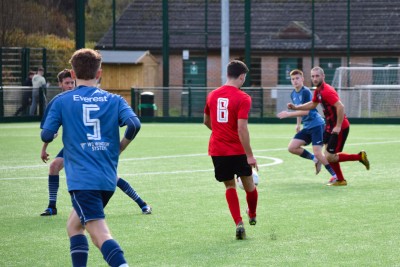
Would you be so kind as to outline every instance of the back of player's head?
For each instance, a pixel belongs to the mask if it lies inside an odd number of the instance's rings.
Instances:
[[[245,63],[239,60],[234,60],[230,62],[229,63],[227,67],[227,76],[230,78],[236,79],[237,78],[242,74],[246,74],[250,71],[249,70]]]
[[[303,77],[304,76],[302,71],[298,69],[295,69],[290,72],[290,76],[299,75]]]
[[[63,71],[59,72],[57,76],[58,82],[60,82],[60,83],[66,78],[72,78],[71,73],[72,72],[68,69],[64,69]]]
[[[102,57],[98,52],[92,49],[83,48],[75,51],[70,60],[70,63],[75,74],[77,79],[86,80],[91,80],[96,78],[97,73],[101,66]]]

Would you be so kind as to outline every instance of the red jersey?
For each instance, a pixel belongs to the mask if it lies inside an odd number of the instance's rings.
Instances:
[[[337,119],[337,114],[336,109],[334,105],[336,102],[341,101],[335,89],[331,86],[324,82],[314,91],[312,102],[319,102],[322,106],[326,122],[325,131],[331,133],[333,129],[336,125]],[[345,129],[349,127],[349,122],[345,114],[341,128],[341,129]]]
[[[209,142],[209,147],[208,152],[210,156],[221,156],[242,155],[246,153],[240,141],[238,133],[238,119],[248,119],[251,105],[251,98],[249,95],[237,88],[232,86],[224,85],[224,86],[217,88],[208,95],[204,113],[210,117],[212,131]]]

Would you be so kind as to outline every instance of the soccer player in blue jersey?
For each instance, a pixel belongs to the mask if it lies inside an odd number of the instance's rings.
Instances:
[[[59,184],[59,172],[64,168],[63,148],[54,159],[51,163],[49,169],[48,183],[49,197],[49,203],[47,208],[39,215],[44,216],[48,216],[57,215],[57,207],[56,207]],[[128,182],[121,178],[119,178],[117,182],[117,186],[132,199],[136,202],[141,209],[143,214],[151,214],[152,210],[151,206],[146,203],[131,186]],[[70,90],[74,88],[74,81],[71,76],[71,70],[65,69],[58,74],[57,77],[59,85],[63,92]],[[49,155],[46,150],[47,150],[48,143],[44,143],[42,147],[41,157],[42,161],[46,163],[49,159]],[[41,126],[42,127],[47,116],[48,109],[47,109],[42,119]]]
[[[70,60],[72,67],[72,77],[76,82],[76,88],[61,94],[52,100],[41,134],[42,141],[48,143],[52,141],[60,126],[63,126],[62,138],[64,146],[64,160],[68,191],[70,192],[73,208],[67,223],[67,230],[70,241],[70,252],[73,266],[87,266],[89,245],[84,231],[89,233],[94,244],[101,252],[109,266],[128,266],[122,250],[118,243],[113,239],[105,219],[104,209],[116,189],[117,179],[117,169],[120,152],[123,152],[139,131],[141,125],[137,116],[122,97],[97,88],[97,81],[101,76],[101,56],[97,51],[90,49],[80,49],[73,54]],[[119,127],[127,126],[124,136],[120,141],[119,132]]]
[[[322,117],[315,108],[311,110],[297,111],[290,112],[284,111],[277,114],[277,117],[281,119],[291,117],[297,117],[296,134],[288,145],[288,149],[290,153],[297,155],[306,159],[313,160],[316,168],[316,174],[320,173],[321,165],[322,163],[333,178],[336,178],[336,174],[325,157],[322,151],[323,145],[323,135],[325,123]],[[309,88],[304,85],[304,76],[302,70],[295,69],[290,72],[291,82],[294,89],[291,93],[291,99],[294,105],[300,105],[306,103],[312,99],[312,94]],[[312,143],[313,154],[304,148],[302,147]],[[301,123],[303,123],[303,129],[301,129]]]

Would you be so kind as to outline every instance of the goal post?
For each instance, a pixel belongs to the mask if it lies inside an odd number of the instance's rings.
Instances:
[[[400,67],[395,67],[340,67],[336,69],[332,85],[338,92],[345,107],[346,115],[351,118],[400,118]]]

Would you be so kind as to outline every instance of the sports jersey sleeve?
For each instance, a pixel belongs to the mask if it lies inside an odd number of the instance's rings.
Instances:
[[[133,117],[137,117],[137,116],[132,109],[128,104],[125,99],[120,96],[118,96],[119,98],[119,125],[120,127],[125,126],[125,122],[130,118]]]
[[[59,99],[54,100],[56,101],[52,101],[52,105],[47,108],[49,109],[46,109],[47,113],[47,115],[42,125],[41,126],[42,129],[46,129],[54,132],[57,133],[62,121],[61,110],[62,101]]]
[[[303,90],[302,99],[302,104],[306,103],[310,101],[311,101],[312,97],[311,92],[308,90]]]
[[[240,106],[238,114],[238,119],[248,119],[249,114],[251,106],[251,100],[250,96],[246,95],[248,96],[244,97],[240,104]]]
[[[209,116],[210,115],[210,111],[208,103],[209,99],[209,95],[207,98],[206,104],[204,110],[204,114],[208,115]]]

